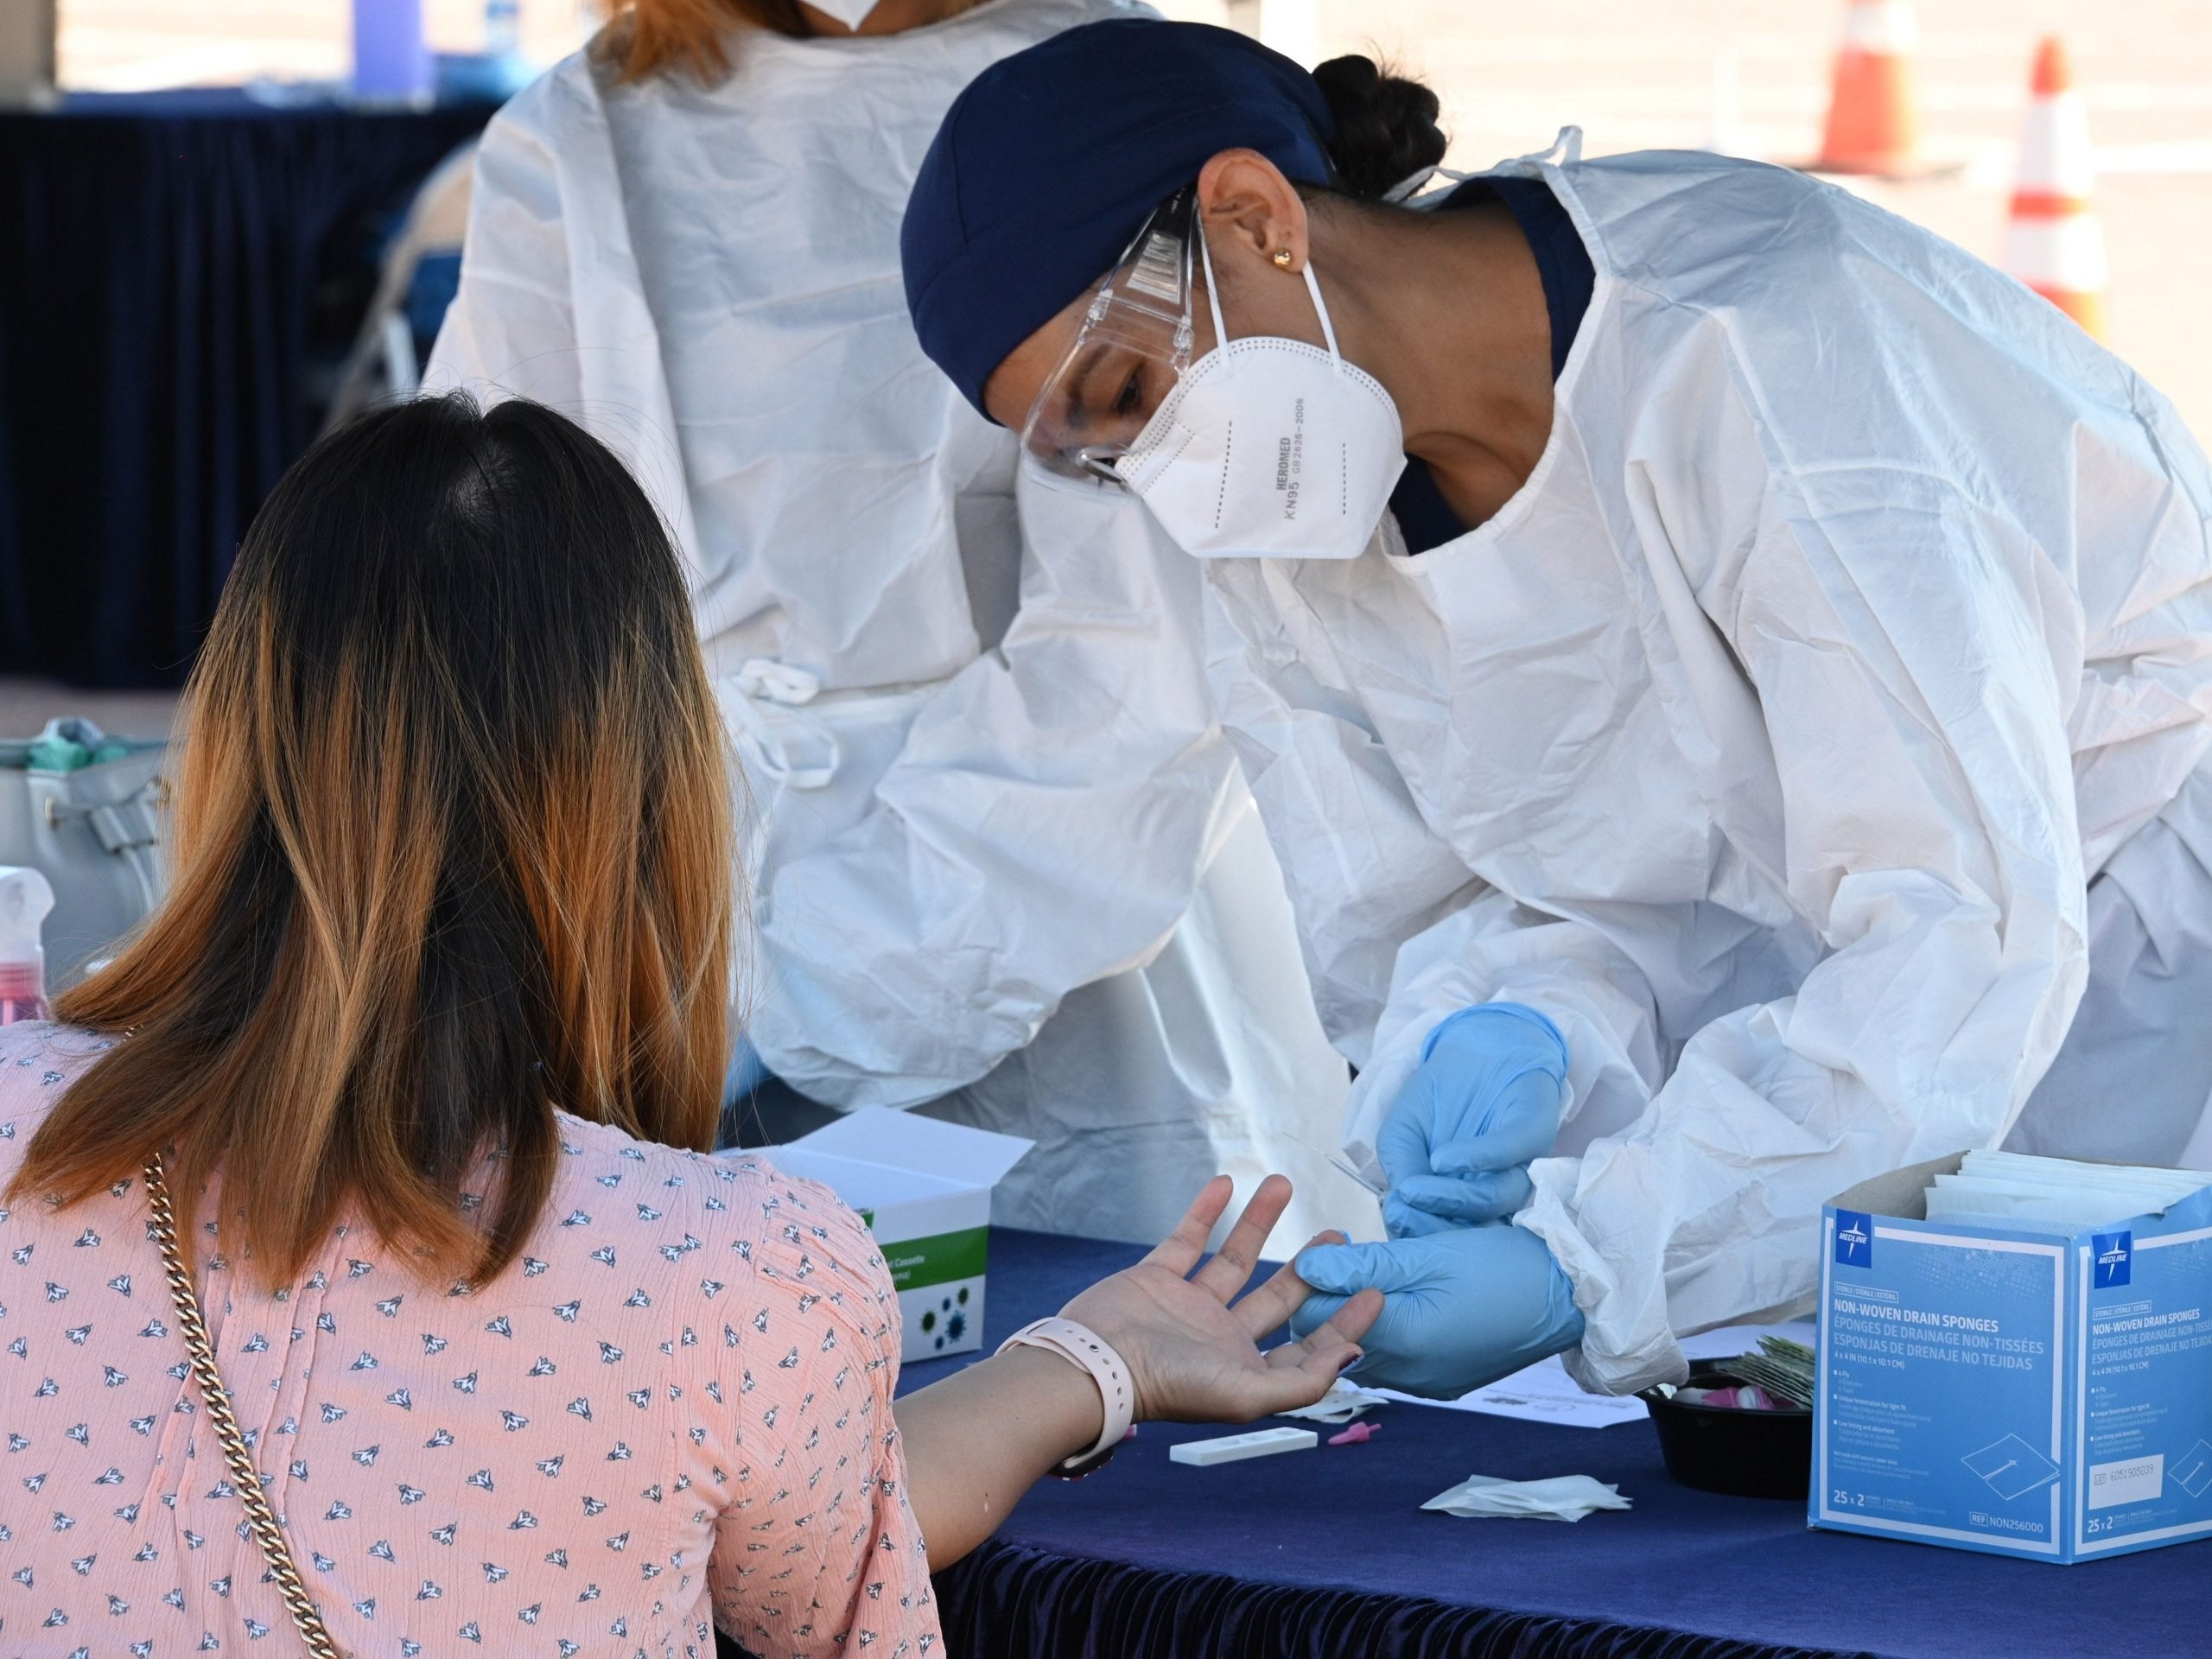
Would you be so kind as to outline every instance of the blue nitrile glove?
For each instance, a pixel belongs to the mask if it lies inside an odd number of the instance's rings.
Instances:
[[[1509,1002],[1491,1002],[1462,1010],[1437,1024],[1423,1043],[1420,1064],[1391,1104],[1376,1138],[1376,1153],[1389,1185],[1382,1208],[1391,1236],[1416,1236],[1510,1217],[1527,1205],[1532,1191],[1526,1165],[1551,1151],[1567,1097],[1567,1056],[1564,1039],[1553,1022],[1534,1009]]]
[[[1360,1340],[1365,1356],[1349,1373],[1362,1386],[1390,1388],[1433,1398],[1448,1400],[1580,1343],[1585,1321],[1574,1303],[1572,1285],[1541,1238],[1521,1227],[1507,1224],[1467,1227],[1425,1236],[1368,1243],[1310,1246],[1296,1256],[1295,1269],[1314,1292],[1292,1317],[1289,1328],[1300,1338],[1323,1323],[1356,1291],[1372,1285],[1386,1294],[1382,1313]]]

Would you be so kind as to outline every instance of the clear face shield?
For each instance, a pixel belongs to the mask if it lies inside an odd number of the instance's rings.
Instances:
[[[1127,488],[1117,466],[1192,361],[1194,346],[1194,263],[1197,259],[1195,192],[1186,188],[1157,207],[1097,291],[1067,356],[1043,385],[1023,428],[1023,445],[1027,461],[1058,478]]]

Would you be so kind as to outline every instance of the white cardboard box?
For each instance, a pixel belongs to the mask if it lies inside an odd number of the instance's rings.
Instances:
[[[988,1232],[993,1187],[1035,1143],[1028,1140],[944,1122],[903,1110],[868,1107],[765,1154],[781,1169],[827,1185],[868,1224],[890,1268],[904,1315],[904,1357],[909,1361],[971,1351],[981,1345],[987,1274]]]
[[[2212,1185],[2155,1211],[2079,1230],[1998,1217],[1926,1217],[1926,1190],[1933,1175],[1958,1169],[1957,1155],[1874,1178],[1832,1199],[1824,1215],[1811,1525],[2069,1564],[2212,1535]]]

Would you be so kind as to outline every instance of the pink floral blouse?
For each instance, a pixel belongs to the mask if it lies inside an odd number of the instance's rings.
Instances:
[[[824,1189],[759,1162],[677,1152],[563,1116],[564,1153],[550,1200],[517,1264],[481,1287],[425,1283],[362,1225],[340,1226],[299,1282],[272,1292],[253,1286],[226,1255],[213,1204],[200,1211],[200,1290],[220,1368],[311,1592],[340,1648],[359,1655],[711,1656],[710,1619],[759,1656],[926,1656],[938,1645],[936,1611],[891,1408],[900,1329],[886,1266],[860,1221]],[[6,1655],[99,1656],[300,1650],[190,1381],[139,1179],[67,1211],[35,1200],[0,1209],[0,1644]],[[11,1178],[43,1116],[109,1041],[61,1027],[0,1027],[0,1185]]]

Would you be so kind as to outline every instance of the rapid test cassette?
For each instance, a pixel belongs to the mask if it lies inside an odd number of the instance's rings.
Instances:
[[[1206,1466],[1314,1447],[1319,1442],[1315,1431],[1287,1427],[1274,1428],[1176,1445],[1170,1449],[1171,1461],[1198,1466]]]

